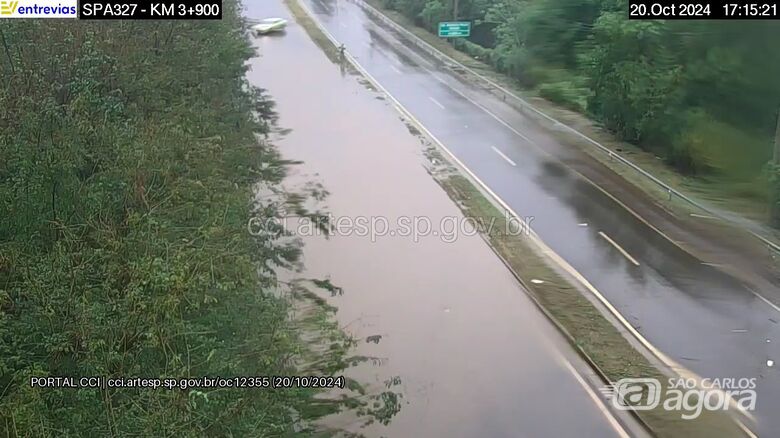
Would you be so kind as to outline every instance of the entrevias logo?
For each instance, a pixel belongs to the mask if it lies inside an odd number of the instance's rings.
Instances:
[[[0,0],[0,18],[77,18],[77,0]]]
[[[12,15],[16,10],[18,3],[18,1],[3,1],[1,2],[0,3],[0,15]]]

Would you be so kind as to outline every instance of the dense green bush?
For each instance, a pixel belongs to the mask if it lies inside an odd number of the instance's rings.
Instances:
[[[295,374],[291,360],[307,352],[288,316],[288,302],[275,295],[277,281],[272,267],[294,263],[300,249],[279,239],[278,229],[266,221],[268,232],[252,237],[246,230],[250,215],[268,218],[281,214],[273,205],[258,205],[252,188],[255,184],[276,192],[285,167],[273,149],[255,136],[265,131],[273,118],[271,102],[245,82],[245,61],[251,54],[233,1],[225,1],[223,21],[96,22],[13,20],[0,26],[2,81],[0,88],[0,384],[0,436],[261,436],[291,434],[296,423],[331,409],[327,403],[313,401],[311,390],[267,391],[258,390],[46,389],[29,387],[30,376],[196,377]],[[338,365],[337,356],[309,371],[331,374]]]
[[[697,167],[689,169],[692,173],[730,176],[735,180],[747,181],[758,176],[756,169],[761,169],[765,162],[761,157],[767,139],[760,138],[738,129],[731,125],[718,120],[700,109],[693,109],[683,116],[686,129],[681,131],[674,141],[674,145],[688,155],[691,161],[690,165]],[[680,163],[676,163],[678,167],[687,168]],[[735,145],[741,146],[736,149]]]
[[[479,45],[471,42],[465,39],[457,39],[453,41],[453,45],[458,49],[479,60],[488,63],[492,63],[493,50]]]
[[[583,111],[583,106],[580,99],[583,93],[582,89],[578,89],[576,85],[570,81],[560,81],[562,82],[546,83],[539,86],[539,95],[552,102],[557,103],[567,108],[579,111]]]

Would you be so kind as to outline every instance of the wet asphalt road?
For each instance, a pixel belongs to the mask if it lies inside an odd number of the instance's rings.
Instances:
[[[418,240],[390,235],[375,240],[350,233],[337,232],[328,239],[304,234],[304,278],[328,278],[345,290],[343,296],[326,298],[339,309],[336,315],[341,326],[360,341],[352,354],[380,359],[348,368],[347,375],[367,384],[368,394],[388,389],[402,393],[402,409],[387,426],[376,422],[365,429],[355,424],[350,416],[328,418],[324,425],[370,436],[419,437],[592,437],[627,436],[596,394],[597,378],[521,290],[521,286],[477,234],[463,235],[452,242],[430,234]],[[291,131],[273,140],[285,157],[303,162],[292,167],[284,185],[294,188],[316,181],[331,193],[324,205],[335,217],[385,217],[393,224],[400,217],[424,216],[439,224],[443,218],[463,218],[462,214],[428,172],[418,137],[411,135],[390,105],[326,59],[300,26],[291,24],[286,34],[254,39],[259,57],[250,61],[249,82],[268,89],[277,105],[280,127]],[[245,3],[247,16],[288,16],[280,1]],[[623,413],[615,412],[630,431],[638,427]],[[400,383],[383,384],[398,377]],[[317,70],[316,78],[307,74]]]
[[[758,432],[776,431],[780,426],[780,417],[773,414],[780,401],[780,380],[776,368],[767,365],[768,360],[777,361],[780,313],[751,293],[739,282],[700,262],[663,238],[554,158],[566,155],[566,148],[533,121],[505,105],[493,96],[461,81],[443,65],[403,43],[400,35],[376,22],[357,5],[346,0],[305,0],[318,19],[375,78],[487,185],[521,215],[534,217],[532,227],[545,242],[586,278],[655,346],[682,365],[705,377],[756,377],[758,393],[757,412]]]

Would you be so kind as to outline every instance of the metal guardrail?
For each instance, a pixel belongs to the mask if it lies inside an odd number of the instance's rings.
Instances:
[[[361,0],[350,0],[396,31],[400,33],[420,48],[442,62],[466,72],[488,85],[491,91],[497,90],[503,93],[503,98],[510,97],[514,99],[522,106],[568,132],[588,142],[613,159],[627,166],[656,184],[667,192],[671,201],[675,197],[682,200],[715,218],[745,231],[766,245],[770,251],[780,253],[780,245],[732,220],[678,191],[624,157],[593,139],[536,108],[526,100],[492,80],[484,76],[442,52],[400,25],[372,6]]]

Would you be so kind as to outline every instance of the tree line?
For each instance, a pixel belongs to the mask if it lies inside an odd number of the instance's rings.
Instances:
[[[434,32],[438,22],[452,19],[457,2],[458,18],[473,20],[474,31],[470,41],[456,41],[456,46],[515,79],[523,86],[535,89],[543,97],[572,109],[586,113],[621,138],[656,154],[680,172],[707,181],[716,182],[731,195],[753,199],[766,204],[771,181],[777,181],[775,167],[771,165],[780,98],[780,24],[772,21],[679,21],[629,21],[627,0],[382,0],[384,6],[398,11]]]

